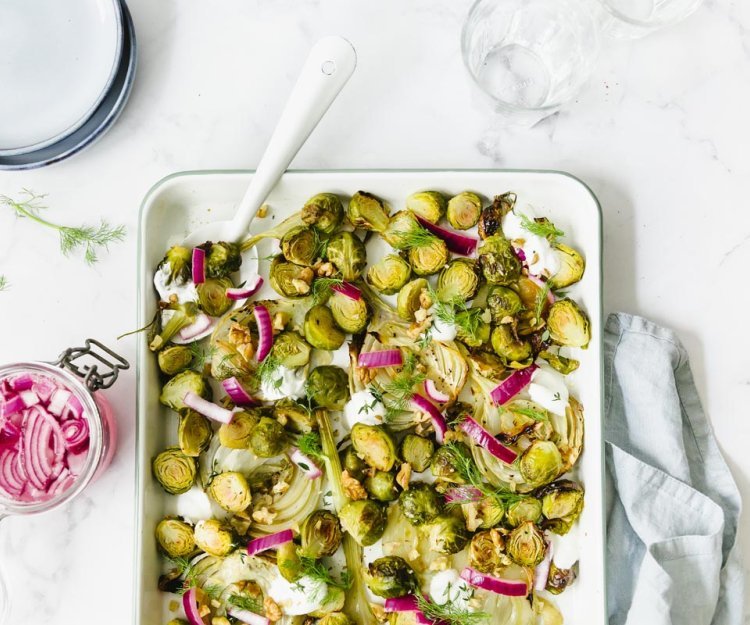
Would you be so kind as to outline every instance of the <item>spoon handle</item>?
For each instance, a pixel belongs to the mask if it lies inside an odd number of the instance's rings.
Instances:
[[[356,53],[351,43],[342,37],[330,36],[319,40],[313,47],[305,63],[249,186],[229,227],[228,239],[238,242],[246,236],[248,228],[260,206],[264,203],[268,195],[308,137],[353,73],[356,65]]]

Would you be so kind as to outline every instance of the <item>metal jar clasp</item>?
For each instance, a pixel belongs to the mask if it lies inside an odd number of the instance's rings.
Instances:
[[[124,358],[94,339],[87,339],[83,347],[69,348],[62,353],[54,364],[70,371],[84,380],[86,386],[92,392],[111,387],[117,379],[120,371],[129,369],[130,365]]]

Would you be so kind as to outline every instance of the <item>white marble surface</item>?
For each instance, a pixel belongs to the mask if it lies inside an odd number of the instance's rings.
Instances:
[[[750,4],[708,1],[698,13],[676,27],[633,43],[607,43],[596,75],[575,104],[531,130],[507,129],[471,85],[459,55],[459,31],[469,0],[380,0],[223,0],[131,0],[139,41],[139,72],[130,103],[116,127],[93,149],[46,170],[0,174],[0,194],[16,195],[24,186],[49,195],[50,216],[72,223],[105,218],[128,226],[130,235],[93,269],[58,254],[55,235],[0,211],[0,273],[8,276],[12,287],[0,295],[0,361],[49,358],[90,335],[115,345],[115,336],[135,326],[135,237],[140,200],[153,182],[176,170],[254,167],[308,47],[321,34],[339,33],[353,40],[359,52],[359,70],[295,162],[300,168],[455,167],[564,169],[582,178],[591,186],[603,205],[605,238],[605,309],[640,313],[679,331],[691,355],[698,385],[724,451],[744,495],[750,494],[750,420],[750,352],[745,328],[750,301],[745,272],[750,263],[750,179],[748,101],[750,97]],[[134,445],[134,375],[132,371],[109,393],[117,407],[122,434],[119,452],[110,471],[69,508],[30,519],[10,518],[0,523],[0,564],[11,581],[13,623],[130,624],[133,537]],[[134,360],[135,338],[118,342],[117,347]]]

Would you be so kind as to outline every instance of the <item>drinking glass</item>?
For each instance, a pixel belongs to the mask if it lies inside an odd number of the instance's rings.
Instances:
[[[508,114],[511,120],[523,123],[534,123],[558,110],[560,106],[574,97],[590,77],[599,51],[599,36],[596,5],[588,0],[477,0],[470,10],[462,31],[462,54],[467,68],[478,86],[494,100],[499,111]]]
[[[631,39],[641,37],[661,28],[672,25],[684,19],[694,12],[701,4],[703,0],[598,0],[604,10],[601,19],[602,29],[610,36],[623,39]]]

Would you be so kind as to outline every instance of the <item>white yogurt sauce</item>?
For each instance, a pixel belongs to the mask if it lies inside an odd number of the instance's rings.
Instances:
[[[569,531],[568,533],[562,536],[549,532],[547,537],[551,540],[552,550],[552,558],[555,564],[558,568],[567,569],[571,568],[580,558],[580,532],[579,525],[577,522]]]
[[[286,615],[304,615],[319,609],[323,604],[328,592],[328,585],[324,582],[305,575],[293,583],[291,583],[279,575],[270,582],[268,593]]]
[[[350,429],[357,423],[363,423],[369,425],[378,425],[383,423],[383,419],[386,413],[385,407],[368,389],[354,393],[344,407],[344,415],[347,425]]]
[[[166,284],[170,274],[170,265],[166,262],[154,275],[154,285],[159,295],[161,301],[169,301],[170,295],[176,295],[178,302],[183,303],[189,301],[198,301],[198,296],[196,286],[191,280],[184,283],[180,283],[174,279],[170,284]]]
[[[521,211],[515,209],[506,214],[502,223],[502,230],[507,239],[511,241],[515,247],[523,250],[530,274],[537,276],[542,275],[550,277],[556,274],[560,268],[560,262],[553,247],[546,238],[529,232],[523,225],[522,215],[533,221],[536,216],[530,206]]]
[[[550,367],[542,365],[532,374],[531,382],[528,387],[528,392],[531,400],[551,412],[560,416],[565,416],[567,407],[569,402],[569,392],[565,382],[564,376]]]
[[[456,338],[457,332],[457,328],[455,324],[449,323],[445,323],[433,315],[433,319],[430,334],[433,340],[440,342],[447,342],[452,341]]]
[[[287,397],[296,399],[305,396],[305,377],[301,371],[280,365],[269,378],[263,381],[260,388],[260,394],[262,399],[268,401],[281,399]]]
[[[185,493],[181,494],[176,497],[176,514],[182,517],[188,522],[194,524],[200,520],[207,520],[217,516],[222,518],[224,514],[219,506],[214,504],[205,492],[198,487],[194,487]]]
[[[337,366],[345,370],[348,370],[350,365],[349,346],[350,338],[348,337],[341,347],[331,352],[331,365]]]
[[[467,582],[460,578],[458,570],[452,569],[447,569],[437,573],[430,582],[429,590],[430,598],[436,603],[443,604],[449,601],[459,608],[473,611],[473,609],[469,604],[469,600],[472,595],[472,591],[471,587]]]

